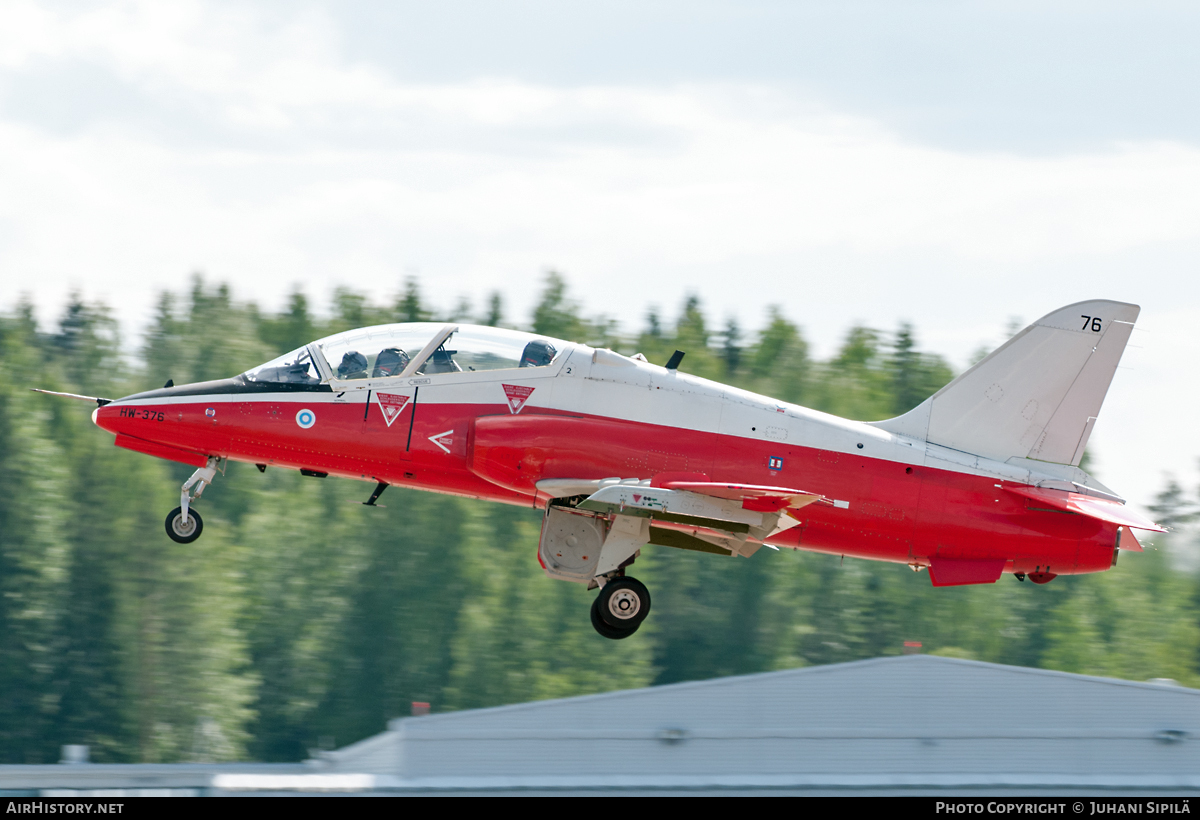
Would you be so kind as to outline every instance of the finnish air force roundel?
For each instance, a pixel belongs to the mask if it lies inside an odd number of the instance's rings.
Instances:
[[[502,386],[507,398],[507,402],[511,413],[515,414],[519,413],[528,400],[535,388],[524,386],[518,386],[503,384]]]
[[[384,393],[377,392],[375,395],[383,415],[385,422],[389,428],[396,419],[410,400],[411,396]]]

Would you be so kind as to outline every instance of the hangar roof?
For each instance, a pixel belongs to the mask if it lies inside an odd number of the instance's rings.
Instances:
[[[924,655],[910,655],[394,720],[387,732],[327,755],[331,770],[378,773],[409,781],[455,781],[482,777],[549,783],[584,776],[594,779],[656,778],[682,784],[682,778],[798,781],[903,783],[941,777],[968,783],[1039,782],[1047,777],[1081,783],[1119,781],[1127,785],[1164,781],[1200,786],[1200,691],[1162,683],[1142,683]]]
[[[212,794],[248,793],[521,794],[852,794],[1065,795],[1117,790],[1124,795],[1200,794],[1200,691],[1163,683],[1142,683],[930,656],[914,655],[807,668],[393,720],[386,732],[303,764],[132,765],[122,764],[0,766],[0,792],[58,795],[165,793]]]

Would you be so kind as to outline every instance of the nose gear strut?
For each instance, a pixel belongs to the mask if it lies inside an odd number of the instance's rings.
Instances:
[[[166,521],[166,528],[168,536],[178,543],[189,543],[197,539],[201,533],[203,524],[197,512],[188,509],[192,503],[200,498],[206,486],[212,483],[219,468],[223,467],[223,460],[216,457],[209,457],[205,466],[197,469],[187,481],[182,485],[180,506],[169,514]],[[196,489],[194,495],[188,495],[194,485]]]

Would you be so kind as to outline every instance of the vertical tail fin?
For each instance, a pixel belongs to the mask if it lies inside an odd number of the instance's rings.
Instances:
[[[1033,323],[912,411],[897,418],[875,423],[877,427],[962,451],[1003,461],[1015,456],[1077,466],[1140,310],[1137,305],[1096,299],[1066,306]]]

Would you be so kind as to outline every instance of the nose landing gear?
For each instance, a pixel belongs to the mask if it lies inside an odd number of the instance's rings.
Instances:
[[[199,514],[194,510],[189,510],[187,520],[184,519],[182,507],[177,507],[168,514],[165,522],[166,532],[171,539],[178,543],[191,543],[199,537],[203,528],[203,523]]]
[[[632,577],[615,577],[607,581],[594,601],[591,608],[591,620],[596,631],[604,637],[616,640],[622,639],[634,634],[649,613],[651,602],[649,591],[644,584]]]
[[[205,466],[197,469],[181,487],[181,505],[170,512],[165,520],[165,528],[169,538],[178,543],[192,543],[202,534],[203,522],[199,514],[189,508],[191,503],[200,498],[205,487],[214,480],[221,459],[210,457]],[[198,484],[194,496],[189,496],[189,490]]]

